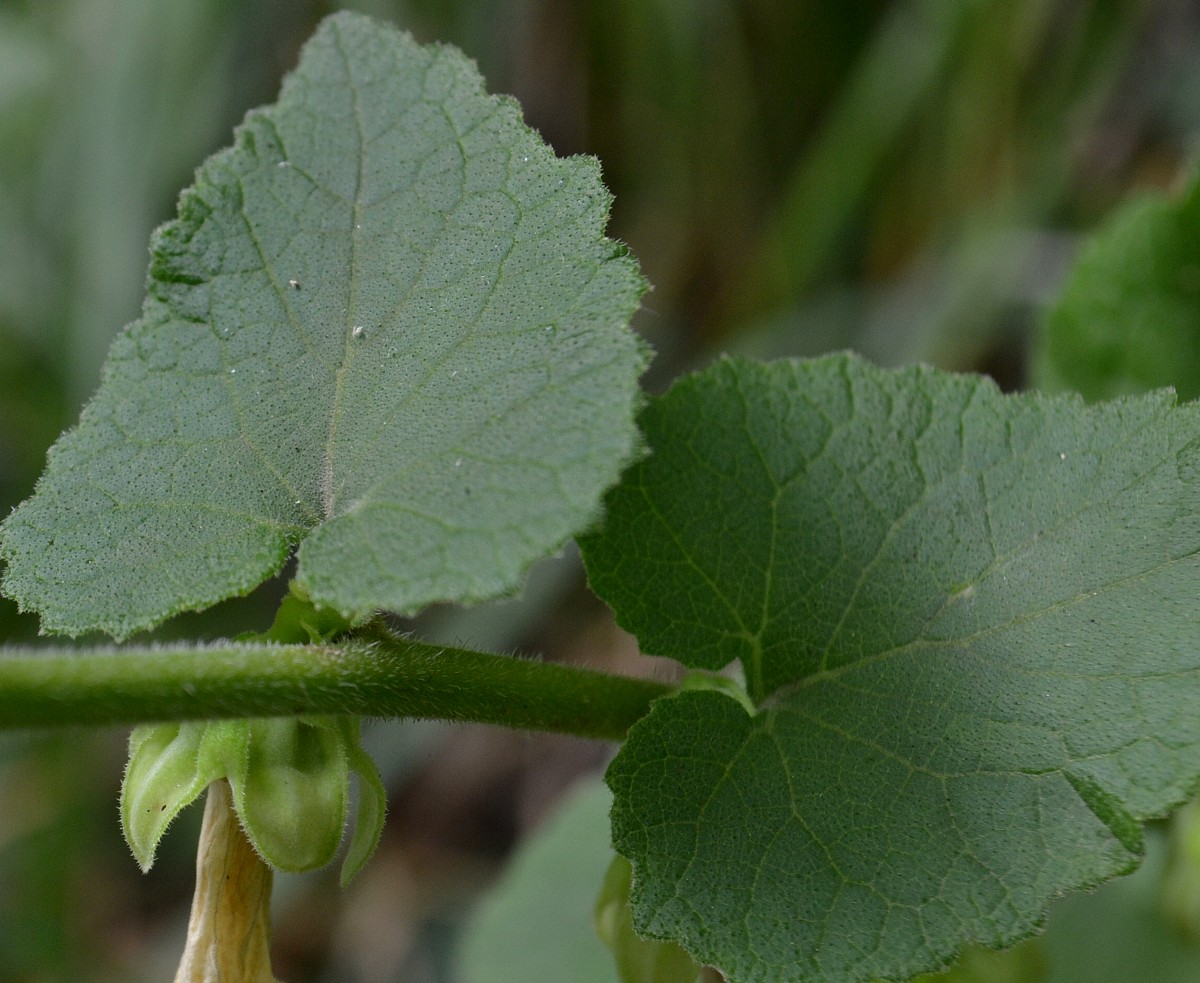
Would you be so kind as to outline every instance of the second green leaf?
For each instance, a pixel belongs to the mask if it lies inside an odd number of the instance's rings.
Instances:
[[[1087,408],[1078,397],[1005,396],[988,380],[916,368],[891,373],[842,355],[767,365],[727,360],[677,384],[642,414],[651,453],[609,494],[606,524],[582,543],[592,583],[646,650],[709,671],[737,663],[757,712],[717,690],[690,690],[657,702],[610,767],[614,844],[633,864],[635,926],[647,936],[676,938],[699,962],[717,966],[733,982],[904,979],[944,967],[967,942],[1004,946],[1035,931],[1051,898],[1133,869],[1142,851],[1140,822],[1184,800],[1200,774],[1200,622],[1200,410],[1165,393]]]

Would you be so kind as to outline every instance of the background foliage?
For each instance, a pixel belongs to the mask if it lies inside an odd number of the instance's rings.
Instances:
[[[761,355],[808,354],[849,346],[886,365],[925,360],[944,367],[987,370],[1008,388],[1020,387],[1042,306],[1054,293],[1083,233],[1134,191],[1178,186],[1200,129],[1200,12],[1187,0],[748,0],[400,1],[351,4],[431,39],[456,43],[479,62],[491,90],[516,94],[528,119],[560,153],[596,153],[616,201],[610,234],[629,243],[654,287],[637,324],[659,353],[647,382],[654,389],[721,350]],[[279,78],[330,4],[251,0],[19,0],[0,6],[0,511],[29,494],[48,445],[91,392],[111,337],[139,311],[149,230],[172,214],[176,195],[203,156],[223,145],[246,109],[274,98]],[[382,851],[349,893],[335,893],[333,872],[282,881],[277,912],[278,973],[287,980],[450,981],[455,928],[507,849],[551,807],[565,781],[604,762],[605,746],[475,729],[386,725],[369,734],[393,797]],[[0,747],[0,981],[159,979],[170,975],[190,895],[193,834],[183,821],[166,840],[154,875],[142,879],[120,840],[114,808],[125,738],[121,733],[5,738]],[[568,556],[538,569],[522,600],[467,613],[439,609],[421,617],[422,633],[478,646],[509,647],[626,671],[670,672],[643,662],[584,591]],[[1068,904],[1042,945],[1052,979],[1078,979],[1061,967],[1096,950],[1080,937],[1088,923],[1153,925],[1149,958],[1195,958],[1130,881]],[[271,584],[246,600],[170,624],[164,633],[191,636],[265,627],[279,587]],[[0,600],[0,639],[30,639],[38,625]]]

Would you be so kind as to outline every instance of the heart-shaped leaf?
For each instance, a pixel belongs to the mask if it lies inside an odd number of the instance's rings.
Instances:
[[[436,599],[468,600],[510,591],[530,561],[555,549],[590,518],[636,444],[633,411],[644,354],[626,326],[644,286],[628,251],[603,236],[610,200],[592,159],[559,160],[524,123],[513,101],[487,96],[475,68],[453,48],[417,46],[407,35],[343,13],[323,22],[274,106],[248,114],[233,147],[210,158],[180,200],[179,218],[155,233],[144,313],[114,342],[99,391],[76,426],[55,445],[37,492],[1,527],[6,591],[54,631],[106,630],[118,637],[254,587],[277,570],[299,544],[297,579],[314,600],[350,616],[376,607],[408,612]]]
[[[903,979],[941,968],[968,941],[1005,945],[1036,930],[1050,898],[1132,869],[1141,854],[1140,822],[1183,800],[1200,774],[1200,406],[1176,406],[1169,392],[1087,408],[1078,397],[1004,396],[987,380],[917,369],[886,373],[850,356],[764,365],[729,360],[678,384],[642,414],[651,453],[609,494],[607,524],[582,542],[591,582],[647,651],[712,671],[740,661],[755,709],[715,689],[691,688],[655,704],[612,764],[614,844],[634,865],[635,926],[646,935],[672,938],[734,982]]]

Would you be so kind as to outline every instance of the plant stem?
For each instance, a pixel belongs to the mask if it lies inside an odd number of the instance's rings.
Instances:
[[[244,834],[234,809],[229,784],[223,779],[209,786],[197,855],[197,879],[188,928],[187,942],[174,983],[226,983],[233,980],[248,983],[277,983],[271,971],[269,948],[269,914],[273,873],[259,857]]]
[[[382,633],[371,640],[317,646],[226,642],[203,646],[76,650],[66,649],[0,649],[0,728],[130,724],[149,721],[330,714],[463,720],[617,740],[646,713],[652,700],[671,691],[665,684],[547,663],[427,644]]]

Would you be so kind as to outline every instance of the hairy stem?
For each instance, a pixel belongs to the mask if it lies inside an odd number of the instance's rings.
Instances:
[[[329,714],[462,720],[620,740],[631,725],[646,713],[652,700],[671,691],[661,683],[547,663],[431,645],[382,633],[371,640],[324,645],[286,645],[228,642],[202,646],[76,650],[66,649],[0,649],[0,728],[130,724],[150,721]]]

